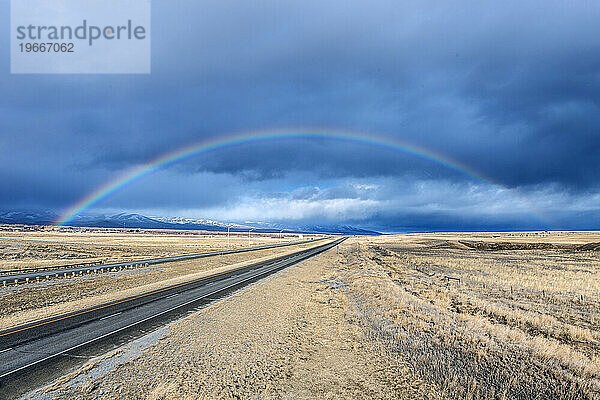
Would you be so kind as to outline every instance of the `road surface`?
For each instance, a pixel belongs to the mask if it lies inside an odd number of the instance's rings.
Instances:
[[[345,238],[340,238],[311,248],[259,262],[246,265],[179,284],[82,310],[30,323],[0,332],[0,398],[10,398],[18,395],[57,376],[59,371],[78,363],[68,360],[87,359],[90,355],[90,350],[106,349],[107,344],[123,343],[123,337],[130,339],[132,332],[142,333],[160,326],[232,291],[329,249],[341,243]],[[43,370],[50,370],[46,375]]]

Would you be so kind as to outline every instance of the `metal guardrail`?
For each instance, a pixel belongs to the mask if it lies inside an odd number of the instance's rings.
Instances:
[[[214,296],[220,297],[278,271],[328,249],[346,238],[341,238],[331,242],[270,259],[240,266],[235,268],[130,297],[63,314],[50,317],[0,331],[0,351],[2,358],[0,365],[0,397],[7,398],[21,396],[25,389],[33,389],[40,381],[40,376],[46,376],[44,371],[55,371],[79,362],[74,360],[73,364],[67,363],[61,356],[68,355],[67,360],[76,357],[87,357],[90,349],[102,349],[103,345],[119,343],[120,339],[130,340],[148,329],[153,329],[197,309],[198,305],[215,301]],[[114,315],[113,323],[105,324],[100,320]],[[202,290],[201,285],[214,283]],[[228,281],[227,277],[232,277],[233,281]],[[224,279],[222,284],[216,283]]]
[[[304,244],[322,240],[323,238],[302,241],[237,249],[217,251],[205,253],[193,254],[152,259],[129,261],[117,263],[106,264],[98,263],[72,266],[60,268],[56,267],[49,267],[31,268],[26,271],[18,273],[14,273],[6,274],[2,276],[0,271],[0,286],[4,287],[13,285],[38,282],[58,278],[70,278],[87,274],[111,272],[117,272],[125,269],[129,269],[164,263],[230,254],[246,252],[281,247]],[[86,265],[91,268],[84,268]]]
[[[288,259],[295,263],[331,248],[344,241],[345,237],[318,246],[297,251],[293,253],[276,256],[268,259],[249,263],[241,266],[200,277],[192,280],[179,283],[120,299],[64,314],[57,315],[43,320],[34,321],[0,331],[0,349],[9,347],[44,336],[50,335],[55,331],[59,331],[117,312],[123,311],[177,293],[194,288],[201,284],[206,283],[248,270]]]
[[[40,282],[46,280],[62,278],[71,278],[84,275],[111,272],[116,272],[128,269],[143,267],[147,267],[149,263],[126,263],[128,264],[116,265],[108,265],[100,267],[83,270],[64,272],[57,270],[45,271],[48,273],[38,275],[32,278],[27,277],[19,279],[20,278],[13,279],[9,276],[1,277],[0,286],[4,287],[14,285]],[[97,264],[94,266],[101,265],[103,264]]]
[[[99,261],[89,262],[85,262],[65,265],[55,266],[38,267],[30,268],[16,269],[6,270],[0,270],[0,275],[16,275],[33,272],[37,272],[44,271],[65,269],[81,267],[98,265],[103,264],[104,261],[100,260]]]

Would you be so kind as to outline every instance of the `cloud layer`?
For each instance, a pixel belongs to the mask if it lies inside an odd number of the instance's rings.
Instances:
[[[5,95],[0,100],[0,145],[4,152],[0,162],[0,207],[5,209],[34,208],[61,210],[127,169],[182,146],[236,132],[293,127],[322,127],[326,129],[371,132],[423,146],[466,164],[508,189],[491,186],[422,159],[383,149],[333,141],[302,140],[256,144],[203,155],[146,178],[98,205],[98,210],[152,211],[165,215],[180,215],[234,220],[317,221],[348,222],[381,230],[428,229],[599,228],[600,82],[600,5],[592,2],[478,2],[376,1],[363,4],[315,1],[187,2],[153,3],[151,76],[99,75],[10,75],[5,58],[0,87]]]

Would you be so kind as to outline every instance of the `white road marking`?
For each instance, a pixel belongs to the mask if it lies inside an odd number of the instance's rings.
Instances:
[[[101,320],[102,320],[113,317],[122,313],[123,312],[119,312],[108,316],[106,316],[100,319]]]
[[[255,278],[256,277],[250,277],[241,281],[217,290],[214,292],[189,301],[185,303],[181,304],[159,313],[135,322],[126,326],[92,339],[80,344],[54,354],[26,365],[0,375],[0,378],[7,376],[27,368],[68,352],[84,346],[119,332],[125,330],[154,318],[170,312],[178,308],[180,308],[216,293],[238,285],[248,280]]]
[[[210,293],[171,308],[154,315],[145,318],[115,330],[72,347],[26,365],[0,375],[0,378],[10,375],[55,357],[99,340],[147,321],[197,301],[208,297],[219,292],[241,284],[249,280],[255,279],[257,276],[252,276],[243,280],[219,289],[212,293]]]

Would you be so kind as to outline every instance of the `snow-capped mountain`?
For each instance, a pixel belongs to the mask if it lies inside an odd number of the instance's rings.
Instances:
[[[242,225],[234,223],[221,222],[207,219],[181,218],[183,217],[149,217],[162,222],[177,224],[191,224],[208,225],[233,229],[233,228],[242,229],[249,229],[254,228],[254,226],[246,225]]]
[[[295,226],[278,223],[260,222],[228,223],[205,219],[199,219],[175,217],[149,217],[134,213],[121,213],[112,215],[79,215],[68,225],[78,227],[125,228],[154,229],[195,230],[218,231],[224,232],[228,230],[235,232],[242,232],[252,228],[255,232],[273,233],[283,231],[289,233],[319,233],[365,235],[377,235],[377,232],[349,226],[327,226],[314,225],[308,226]],[[11,224],[42,225],[51,225],[58,219],[58,215],[50,212],[11,211],[9,212],[0,212],[0,223]]]

